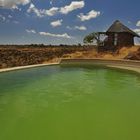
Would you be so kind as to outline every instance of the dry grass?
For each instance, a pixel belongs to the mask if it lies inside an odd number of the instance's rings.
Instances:
[[[86,51],[82,51],[80,52],[76,51],[75,53],[69,54],[64,55],[63,58],[71,58],[75,59],[82,58],[80,59],[92,58],[90,59],[94,58],[98,58],[111,59],[121,59],[125,58],[128,54],[136,52],[140,47],[140,46],[134,46],[130,48],[126,47],[124,47],[119,50],[118,51],[113,53],[111,52],[98,53],[95,49],[91,49]]]
[[[9,67],[22,66],[35,64],[50,63],[61,62],[59,61],[63,58],[72,59],[84,59],[88,58],[90,59],[94,58],[111,59],[124,59],[129,53],[136,54],[134,53],[139,51],[138,50],[140,47],[140,46],[134,46],[130,48],[124,47],[119,50],[118,51],[113,53],[109,52],[106,52],[98,53],[94,47],[52,47],[46,47],[42,48],[38,47],[32,48],[34,47],[11,47],[7,46],[9,47],[0,47],[0,68],[5,68]]]

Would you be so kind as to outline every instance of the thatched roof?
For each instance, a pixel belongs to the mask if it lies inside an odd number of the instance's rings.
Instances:
[[[107,31],[107,33],[123,33],[121,32],[129,33],[137,37],[140,37],[139,35],[124,25],[118,20],[116,20]]]

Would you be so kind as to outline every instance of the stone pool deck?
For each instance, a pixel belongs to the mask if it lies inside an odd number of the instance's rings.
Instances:
[[[127,70],[135,72],[140,73],[140,61],[124,60],[121,59],[117,60],[101,59],[62,59],[60,63],[60,65],[82,65],[80,64],[85,65],[90,65],[103,66],[107,67],[120,69]]]

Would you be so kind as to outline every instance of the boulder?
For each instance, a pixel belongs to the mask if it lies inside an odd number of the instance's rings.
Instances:
[[[132,53],[132,52],[127,55],[124,59],[133,60],[140,60],[140,49],[136,50],[138,51]]]

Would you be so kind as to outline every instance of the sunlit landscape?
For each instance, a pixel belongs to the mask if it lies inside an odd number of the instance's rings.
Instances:
[[[139,6],[140,2],[137,0],[119,0],[115,1],[107,0],[50,0],[0,0],[0,140],[139,140],[140,120],[140,28],[140,23]]]

